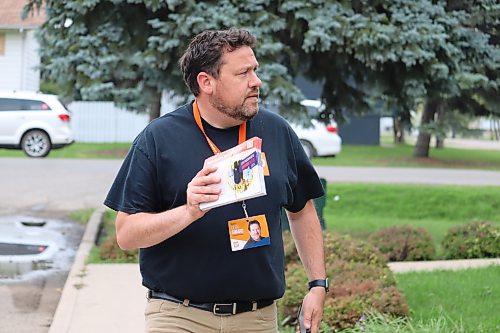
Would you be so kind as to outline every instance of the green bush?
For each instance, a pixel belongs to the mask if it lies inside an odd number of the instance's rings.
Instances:
[[[449,229],[442,242],[442,245],[445,253],[445,257],[449,259],[489,258],[495,258],[500,257],[500,226],[487,222],[475,222],[457,226]]]
[[[402,292],[396,287],[396,282],[392,273],[387,266],[385,258],[372,245],[359,240],[354,240],[347,236],[343,237],[334,236],[330,233],[325,233],[325,242],[326,268],[331,281],[331,287],[326,299],[321,332],[335,332],[347,328],[352,327],[367,313],[373,311],[399,316],[408,316],[408,306]],[[289,233],[284,233],[285,248],[287,288],[284,296],[279,302],[280,317],[285,318],[285,322],[293,324],[296,322],[296,315],[300,304],[307,291],[307,276],[298,259],[294,245]]]
[[[131,262],[138,262],[138,250],[123,250],[119,247],[115,236],[111,236],[106,238],[99,247],[99,257],[101,260],[108,261]]]
[[[410,261],[429,260],[434,258],[436,253],[431,234],[423,228],[418,228],[411,226],[406,226],[395,226],[381,229],[370,235],[369,240],[372,244],[378,248],[380,252],[384,254],[389,261]]]

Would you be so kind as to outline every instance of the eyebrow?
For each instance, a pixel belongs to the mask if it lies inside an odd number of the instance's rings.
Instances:
[[[243,70],[254,69],[259,68],[259,63],[256,63],[256,65],[244,65],[238,68],[237,70],[238,72]]]

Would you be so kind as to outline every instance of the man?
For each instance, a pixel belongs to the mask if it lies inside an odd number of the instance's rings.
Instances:
[[[280,217],[282,206],[286,209],[300,256],[310,280],[310,290],[303,302],[305,325],[317,333],[322,314],[327,287],[321,229],[312,199],[324,194],[323,188],[297,137],[288,124],[278,115],[259,109],[258,101],[261,82],[257,75],[258,64],[252,49],[256,39],[245,30],[230,29],[225,31],[207,31],[199,34],[191,42],[180,61],[185,82],[196,97],[194,101],[150,123],[135,140],[104,203],[118,212],[116,220],[117,241],[122,249],[140,248],[140,267],[144,286],[150,290],[146,313],[146,332],[277,332],[276,301],[285,291],[283,249]],[[203,167],[204,160],[254,136],[261,137],[269,174],[265,179],[267,195],[205,211],[200,210],[199,204],[216,200],[220,193],[220,178],[216,177],[215,167]],[[229,220],[256,216],[267,223],[270,241],[268,245],[235,252],[231,250],[228,226]]]
[[[267,244],[269,244],[269,240],[268,237],[263,237],[261,233],[262,232],[260,224],[257,220],[250,220],[248,224],[248,228],[250,235],[250,237],[244,247],[245,249],[253,247],[260,246]]]

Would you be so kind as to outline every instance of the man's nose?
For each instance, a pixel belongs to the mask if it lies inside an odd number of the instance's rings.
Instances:
[[[258,76],[256,72],[253,72],[253,76],[250,81],[249,84],[249,86],[253,88],[255,87],[260,88],[262,84],[262,82]]]

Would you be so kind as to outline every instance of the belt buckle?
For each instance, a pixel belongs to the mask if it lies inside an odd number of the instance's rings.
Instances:
[[[214,315],[223,316],[228,316],[236,314],[236,303],[215,303],[213,307],[213,313]],[[231,312],[224,313],[220,312],[217,311],[221,310],[218,308],[221,306],[228,307],[232,307]]]

